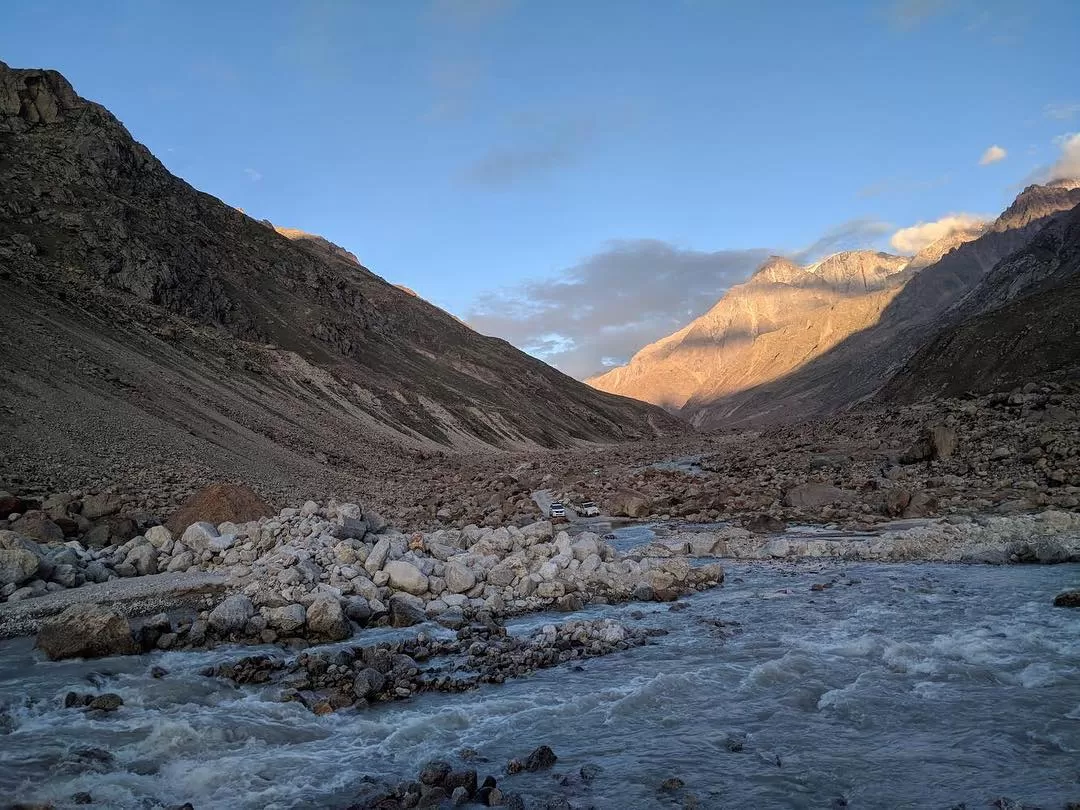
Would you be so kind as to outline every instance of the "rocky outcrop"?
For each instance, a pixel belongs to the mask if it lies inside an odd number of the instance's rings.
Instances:
[[[627,365],[586,381],[594,387],[678,410],[690,404],[705,402],[778,379],[814,358],[853,333],[873,323],[906,281],[908,258],[869,251],[857,251],[837,254],[805,268],[781,257],[770,258],[747,283],[735,286],[707,313],[674,334],[640,350]]]
[[[981,393],[1056,380],[1076,379],[1080,370],[1080,204],[1070,211],[1053,218],[1026,247],[999,263],[948,316],[948,324],[912,357],[878,394],[879,402],[907,402],[930,397]]]
[[[86,605],[73,605],[57,616],[46,620],[41,626],[36,643],[49,659],[54,660],[78,657],[93,658],[115,655],[134,654],[138,649],[127,619],[115,612],[99,605],[90,604]]]
[[[564,447],[587,441],[631,440],[684,431],[683,424],[660,410],[595,391],[497,339],[482,336],[419,297],[407,294],[346,256],[311,238],[289,238],[176,178],[103,107],[80,98],[55,71],[16,70],[0,63],[0,280],[6,313],[0,324],[0,373],[11,382],[0,390],[3,466],[27,480],[54,479],[59,490],[110,476],[113,482],[172,478],[251,481],[260,492],[273,488],[337,491],[388,491],[388,473],[397,461],[455,448]]]

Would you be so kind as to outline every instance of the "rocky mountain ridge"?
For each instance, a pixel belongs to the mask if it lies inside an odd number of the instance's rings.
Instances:
[[[424,455],[452,449],[553,447],[682,433],[684,425],[661,410],[592,390],[501,341],[479,335],[444,312],[382,280],[341,249],[316,236],[278,232],[176,178],[103,107],[81,98],[56,71],[11,69],[0,63],[0,275],[7,312],[0,330],[6,348],[0,366],[8,383],[0,399],[0,427],[7,439],[3,449],[7,476],[51,485],[92,486],[151,474],[186,489],[219,478],[247,479],[265,492],[301,496],[301,488],[380,497]]]

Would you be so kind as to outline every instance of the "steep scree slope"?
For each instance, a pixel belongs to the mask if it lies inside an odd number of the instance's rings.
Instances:
[[[682,432],[685,425],[659,409],[595,391],[498,340],[477,334],[440,309],[387,283],[338,247],[318,238],[289,238],[175,177],[102,106],[85,100],[55,71],[10,69],[0,62],[0,288],[3,298],[0,422],[7,468],[31,476],[44,467],[75,485],[81,473],[125,477],[151,467],[245,478],[291,492],[347,487],[356,471],[377,487],[387,463],[435,448],[548,447],[635,439]]]

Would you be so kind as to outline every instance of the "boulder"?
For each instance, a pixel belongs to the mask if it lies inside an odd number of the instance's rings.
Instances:
[[[389,578],[388,583],[391,588],[409,593],[418,596],[427,592],[429,587],[429,580],[415,565],[403,560],[395,560],[386,563],[383,569]]]
[[[189,551],[183,551],[170,559],[166,569],[169,572],[182,572],[194,565],[194,555]]]
[[[532,772],[552,767],[557,760],[557,757],[551,748],[545,745],[542,745],[529,754],[524,764],[525,770]]]
[[[635,518],[644,517],[650,513],[649,499],[642,493],[629,489],[619,489],[608,501],[608,512],[614,516],[623,516]]]
[[[104,606],[93,604],[79,604],[71,606],[56,616],[48,618],[42,623],[37,639],[37,645],[50,660],[58,660],[77,657],[92,658],[114,655],[135,654],[139,651],[127,619]]]
[[[87,519],[92,521],[118,513],[123,505],[123,499],[118,493],[100,493],[85,497],[82,502],[81,514]]]
[[[307,618],[304,606],[296,603],[280,607],[264,608],[262,612],[267,621],[267,626],[277,632],[286,635],[292,635],[304,627]]]
[[[207,620],[208,626],[220,635],[227,635],[242,632],[249,618],[254,615],[255,609],[250,598],[245,595],[237,594],[226,598],[210,612]]]
[[[937,499],[928,493],[923,491],[919,491],[911,495],[908,503],[904,509],[902,515],[905,518],[912,518],[923,517],[931,513],[936,510],[938,504]]]
[[[186,527],[180,541],[182,545],[195,552],[202,552],[211,547],[211,541],[220,536],[216,524],[206,521],[199,521]]]
[[[351,635],[351,628],[338,599],[328,594],[320,594],[307,609],[306,614],[307,625],[309,634],[328,640],[335,641],[347,638]]]
[[[472,589],[476,583],[476,577],[470,569],[460,563],[452,562],[448,562],[445,567],[444,577],[447,589],[451,593],[455,594],[464,593]]]
[[[135,546],[127,555],[124,561],[125,563],[134,567],[138,575],[144,576],[158,573],[158,558],[156,549],[148,543]]]
[[[45,544],[62,543],[64,539],[64,533],[60,526],[48,517],[46,512],[35,510],[26,512],[17,520],[11,524],[11,529],[21,535]]]
[[[928,443],[930,447],[932,459],[948,459],[955,453],[958,441],[956,431],[952,428],[945,425],[937,425],[930,428],[928,432]]]
[[[572,544],[571,549],[573,557],[579,561],[583,561],[591,555],[598,555],[600,550],[599,544],[595,535],[587,533],[582,535]]]
[[[423,623],[426,619],[425,606],[423,601],[418,597],[405,593],[396,593],[389,598],[390,623],[392,627],[399,628],[409,627]]]
[[[1053,601],[1053,605],[1059,607],[1063,607],[1080,608],[1080,590],[1070,590],[1057,595]]]
[[[166,547],[172,540],[172,532],[165,526],[154,526],[146,530],[145,536],[152,546],[159,549]]]
[[[247,485],[220,483],[202,489],[190,496],[169,518],[166,525],[173,534],[177,534],[192,524],[202,520],[216,525],[225,522],[242,523],[273,515],[275,511]]]
[[[372,666],[359,671],[354,678],[353,687],[357,699],[365,699],[373,697],[383,690],[386,684],[386,679],[384,675]]]
[[[0,586],[13,585],[17,586],[37,575],[42,563],[42,557],[36,545],[31,541],[21,537],[11,531],[0,531]]]
[[[369,575],[373,575],[382,569],[389,555],[391,548],[390,540],[386,537],[382,537],[375,544],[365,561],[364,566]]]
[[[137,525],[133,519],[123,516],[113,515],[98,520],[90,528],[83,539],[85,545],[99,548],[114,545],[121,545],[137,535],[138,531]]]

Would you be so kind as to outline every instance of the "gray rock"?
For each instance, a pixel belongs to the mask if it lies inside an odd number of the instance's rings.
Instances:
[[[41,557],[26,548],[16,545],[16,541],[12,540],[8,545],[13,547],[0,548],[0,586],[11,584],[18,586],[34,577],[40,568]],[[4,532],[5,535],[11,535],[11,532]]]
[[[61,564],[55,566],[53,570],[51,579],[67,588],[75,587],[78,583],[78,570],[75,566],[67,564]]]
[[[238,594],[226,598],[210,613],[207,620],[209,627],[219,634],[224,635],[241,632],[249,619],[254,615],[255,609],[250,599],[246,595]]]
[[[425,607],[423,601],[417,597],[406,593],[396,593],[389,598],[390,623],[392,627],[399,628],[409,627],[426,622]]]
[[[203,520],[192,524],[184,531],[180,542],[186,547],[196,552],[201,552],[209,548],[212,539],[220,536],[215,524]]]
[[[448,562],[445,567],[444,578],[447,590],[455,594],[464,593],[472,589],[476,583],[476,578],[472,571],[462,564],[454,562]]]
[[[189,551],[184,551],[171,558],[166,568],[168,572],[180,572],[185,571],[194,564],[194,555]]]
[[[373,575],[382,569],[389,555],[391,547],[390,539],[382,536],[375,545],[365,561],[364,566],[369,575]]]
[[[367,599],[362,596],[353,596],[346,601],[345,610],[347,618],[361,626],[366,625],[372,615],[372,611]]]
[[[158,573],[158,559],[157,552],[153,546],[148,544],[145,544],[136,546],[130,551],[125,559],[125,563],[134,567],[138,575],[144,576]]]
[[[263,609],[263,614],[266,618],[268,626],[274,630],[284,634],[293,634],[304,627],[307,617],[305,609],[301,604],[291,604],[281,607]]]
[[[389,578],[388,583],[393,589],[403,591],[415,595],[427,593],[429,586],[428,578],[414,565],[402,560],[394,560],[386,563],[383,569]]]
[[[358,672],[354,679],[353,686],[355,695],[359,699],[363,699],[370,698],[376,695],[384,689],[386,684],[386,677],[376,669],[369,667]]]
[[[210,538],[208,547],[212,552],[219,553],[227,551],[235,545],[236,541],[236,537],[232,534],[228,534]]]
[[[307,609],[306,617],[309,634],[328,640],[341,640],[347,638],[351,635],[351,629],[338,599],[328,594],[320,594]]]
[[[103,606],[94,604],[76,604],[69,607],[58,615],[47,619],[42,623],[37,640],[37,645],[51,661],[77,657],[90,658],[114,655],[133,654],[139,651],[126,618]]]
[[[155,526],[146,530],[145,536],[152,546],[158,549],[166,547],[172,540],[172,533],[164,526]]]

